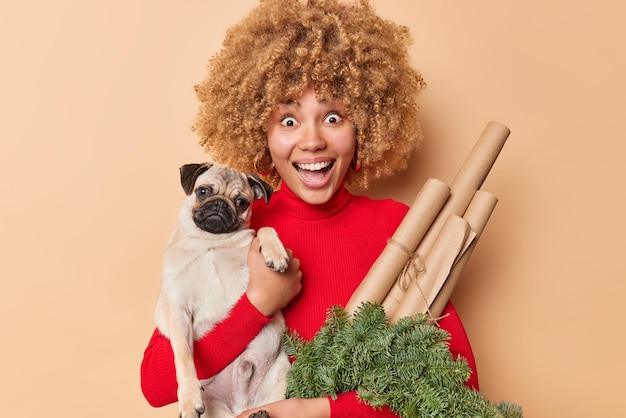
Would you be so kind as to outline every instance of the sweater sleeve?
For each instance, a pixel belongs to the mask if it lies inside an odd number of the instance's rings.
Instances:
[[[267,323],[272,320],[258,311],[250,302],[244,294],[232,310],[228,318],[216,326],[206,335],[194,343],[194,357],[197,373],[199,379],[206,379],[217,374],[239,356]],[[173,351],[169,340],[156,328],[145,350],[140,372],[142,393],[150,405],[157,407],[177,402],[177,385]]]

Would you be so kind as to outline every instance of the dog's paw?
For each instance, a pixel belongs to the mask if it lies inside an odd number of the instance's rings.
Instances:
[[[265,257],[266,266],[270,268],[271,270],[276,271],[283,273],[287,270],[289,262],[289,258],[286,256],[282,258],[280,257],[268,257],[264,255]]]
[[[270,418],[270,416],[267,411],[262,410],[251,414],[249,417],[250,418]]]
[[[260,241],[260,245],[259,249],[265,260],[265,264],[271,269],[275,271],[285,272],[289,264],[289,257],[286,250],[282,244],[273,228],[265,227],[260,229],[257,234]]]
[[[205,406],[202,401],[200,391],[195,391],[188,396],[179,396],[179,418],[199,418],[204,414],[205,410]]]
[[[194,405],[189,404],[185,405],[179,404],[179,418],[200,418],[205,411],[205,406],[201,403]]]

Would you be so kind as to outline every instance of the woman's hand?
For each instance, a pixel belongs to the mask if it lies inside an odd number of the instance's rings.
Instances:
[[[264,410],[268,412],[270,418],[292,418],[296,417],[303,418],[330,418],[330,406],[327,398],[317,398],[307,399],[291,398],[285,400],[279,401],[246,411],[242,412],[237,418],[248,418],[252,413]]]
[[[288,267],[286,271],[282,273],[273,271],[265,265],[265,261],[262,255],[259,251],[259,240],[255,237],[251,245],[248,255],[247,262],[250,274],[250,279],[246,293],[248,299],[260,312],[269,317],[287,305],[301,290],[301,278],[300,263],[299,259],[293,257],[291,250],[287,250],[290,259]]]

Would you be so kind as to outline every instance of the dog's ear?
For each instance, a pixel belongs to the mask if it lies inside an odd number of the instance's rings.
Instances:
[[[248,181],[254,192],[254,196],[255,200],[263,198],[266,204],[268,203],[271,196],[273,192],[272,186],[267,183],[260,178],[257,174],[251,173],[253,174],[247,174]]]
[[[181,184],[186,194],[186,195],[190,195],[193,190],[194,185],[197,178],[203,173],[209,170],[212,164],[208,163],[204,163],[200,164],[192,163],[194,164],[186,164],[180,167],[180,174]]]

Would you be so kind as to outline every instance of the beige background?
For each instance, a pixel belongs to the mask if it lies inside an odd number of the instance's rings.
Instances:
[[[179,165],[205,159],[189,128],[197,106],[191,87],[204,77],[206,61],[218,48],[225,30],[251,8],[255,1],[210,2],[29,0],[0,3],[0,116],[0,217],[1,245],[0,331],[0,416],[175,417],[175,406],[152,410],[140,394],[138,370],[143,351],[153,328],[152,310],[160,284],[161,253],[182,199],[177,172]],[[624,50],[626,6],[617,1],[446,1],[376,0],[378,13],[411,27],[415,40],[411,54],[430,85],[422,97],[426,142],[407,172],[374,187],[370,194],[410,201],[428,176],[450,181],[488,120],[497,120],[511,127],[512,134],[484,187],[501,200],[454,296],[475,348],[482,389],[489,399],[519,402],[529,417],[623,417],[625,287],[622,260],[626,225],[622,217],[626,173],[623,125],[626,105],[626,55]]]

